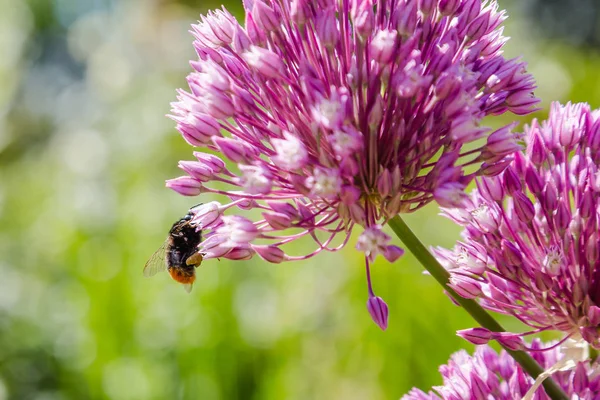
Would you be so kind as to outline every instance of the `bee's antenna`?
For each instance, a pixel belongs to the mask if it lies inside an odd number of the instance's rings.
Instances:
[[[190,210],[192,210],[199,206],[203,205],[205,203],[199,203],[195,205],[190,208]]]

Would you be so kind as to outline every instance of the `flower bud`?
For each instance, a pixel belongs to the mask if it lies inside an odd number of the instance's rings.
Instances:
[[[201,163],[196,161],[180,161],[178,164],[179,168],[186,172],[192,177],[196,179],[201,182],[205,182],[213,179],[215,175],[213,170]]]
[[[248,260],[252,258],[254,254],[254,251],[250,248],[241,247],[237,247],[230,250],[230,251],[223,255],[224,258],[232,260]]]
[[[459,7],[462,1],[458,0],[439,0],[438,8],[440,12],[443,16],[449,16],[455,14]]]
[[[383,300],[383,299],[377,296],[371,296],[367,303],[367,308],[370,315],[372,319],[382,330],[386,330],[388,325],[388,308],[387,304]]]
[[[496,333],[494,338],[504,347],[510,350],[519,351],[523,349],[523,342],[521,338],[517,335],[503,332],[501,333]]]
[[[539,270],[535,270],[534,275],[533,283],[537,289],[541,292],[548,292],[552,288],[553,284],[552,277],[545,273]]]
[[[246,13],[245,25],[246,31],[250,40],[252,44],[257,45],[263,44],[266,40],[266,35],[263,29],[259,28],[251,12]]]
[[[292,221],[289,215],[284,213],[274,212],[265,212],[261,213],[269,225],[275,229],[280,230],[287,229],[292,225]]]
[[[182,176],[177,178],[171,179],[166,181],[166,186],[182,195],[187,196],[196,196],[203,192],[203,186],[201,182],[189,176]]]
[[[546,185],[542,193],[541,202],[542,206],[546,212],[550,215],[557,209],[558,205],[558,192],[554,183],[550,181]]]
[[[513,197],[514,203],[514,209],[517,216],[522,222],[526,223],[530,223],[533,219],[535,215],[535,209],[533,204],[530,199],[521,192],[517,192]]]
[[[255,0],[254,5],[252,10],[252,14],[255,20],[257,27],[263,31],[267,33],[278,29],[280,24],[280,19],[272,8],[267,5],[261,0]]]
[[[299,217],[299,213],[297,209],[291,204],[286,202],[280,201],[266,201],[269,208],[278,213],[286,214],[291,220],[295,220]]]
[[[469,299],[473,299],[477,297],[482,294],[481,286],[475,279],[465,276],[456,274],[451,276],[448,286],[454,290],[457,294],[464,298]]]
[[[290,4],[290,15],[293,21],[300,26],[303,26],[305,22],[308,15],[310,15],[310,10],[307,6],[307,0],[292,0]]]
[[[397,30],[401,35],[409,37],[414,34],[417,23],[418,18],[417,11],[417,6],[416,1],[411,1],[406,3],[400,8],[396,10],[394,14],[394,18],[397,22]]]
[[[501,243],[502,253],[504,258],[504,262],[506,262],[512,266],[521,266],[523,258],[521,251],[512,243],[507,240],[503,239]]]
[[[241,53],[249,49],[251,42],[249,37],[247,33],[237,24],[233,37],[232,42],[232,47],[236,53]]]
[[[516,142],[516,135],[511,131],[512,125],[510,125],[502,128],[491,133],[487,140],[487,145],[486,143],[485,149],[495,155],[505,155],[513,153],[520,150],[521,146]]]
[[[468,0],[464,1],[464,5],[459,19],[464,20],[464,23],[467,24],[471,23],[481,12],[481,2],[478,0]]]
[[[563,235],[569,226],[571,222],[571,213],[568,205],[563,201],[559,201],[558,208],[554,217],[554,221],[559,232]]]
[[[241,114],[246,113],[253,113],[256,107],[255,102],[251,94],[247,90],[242,88],[237,85],[232,85],[231,88],[232,101],[236,112]]]
[[[190,113],[185,119],[179,120],[177,127],[186,141],[193,146],[202,146],[209,142],[212,136],[220,136],[220,126],[217,120],[210,115],[197,113],[193,114]]]
[[[253,245],[252,248],[261,258],[268,262],[278,264],[285,260],[285,254],[279,247],[272,245],[268,246],[258,245]]]
[[[254,156],[254,152],[246,143],[236,139],[230,138],[226,138],[214,137],[213,142],[217,147],[222,154],[230,160],[236,163],[243,164],[247,164],[251,161]]]
[[[481,345],[486,344],[492,339],[493,333],[489,330],[485,328],[481,327],[477,327],[475,328],[460,330],[456,332],[457,336],[461,337],[466,340],[473,344],[477,345]]]
[[[595,201],[594,196],[589,186],[584,192],[580,200],[579,205],[579,211],[580,215],[583,219],[587,219],[596,213],[597,202]]]
[[[212,245],[208,246],[208,239],[201,243],[201,247],[200,250],[203,255],[203,260],[209,259],[220,258],[224,256],[232,250],[231,247],[224,245]],[[215,236],[211,236],[212,239]]]
[[[437,1],[433,0],[419,0],[418,3],[418,7],[422,14],[427,16],[431,14],[435,9],[435,8]]]
[[[504,186],[507,193],[511,195],[517,192],[522,190],[522,187],[520,179],[517,175],[515,171],[512,167],[509,167],[504,171],[503,176]]]
[[[502,160],[491,164],[486,162],[483,163],[480,170],[480,174],[484,176],[495,176],[503,172],[506,168],[512,161],[512,158],[507,157]]]
[[[285,68],[282,60],[276,53],[264,48],[256,46],[251,46],[249,51],[242,54],[242,58],[246,61],[251,68],[253,68],[261,74],[267,77],[276,79],[282,77]]]
[[[225,168],[225,163],[218,157],[214,155],[208,153],[198,152],[193,152],[194,156],[196,157],[198,161],[208,167],[208,168],[212,169],[215,174],[221,173]]]
[[[591,344],[596,343],[598,343],[598,332],[596,327],[580,327],[579,332],[584,340]]]
[[[193,215],[192,223],[198,226],[199,228],[204,229],[211,227],[212,224],[219,220],[221,216],[222,212],[220,203],[216,201],[213,201],[208,203],[198,205],[190,210]]]
[[[497,202],[502,202],[504,198],[504,189],[499,178],[497,177],[487,177],[489,178],[484,178],[477,182],[478,188],[483,197],[490,201]]]
[[[354,28],[360,37],[365,38],[371,34],[375,23],[374,6],[372,0],[352,0],[351,17]]]
[[[380,175],[377,182],[377,188],[378,192],[382,198],[386,197],[390,194],[391,190],[391,184],[392,186],[390,171],[389,173],[389,169],[384,169],[382,173]]]
[[[545,148],[539,135],[533,134],[531,138],[532,142],[530,146],[530,150],[528,150],[530,158],[532,162],[536,167],[540,167],[543,163],[547,157]]]
[[[219,120],[223,120],[235,115],[235,108],[230,97],[217,89],[211,88],[203,93],[202,100],[206,108],[206,113]]]
[[[575,369],[575,373],[573,379],[573,389],[575,393],[583,393],[589,386],[589,381],[584,362],[579,362]]]
[[[478,40],[487,33],[487,31],[489,24],[489,18],[488,14],[480,14],[468,27],[466,33],[467,37],[472,41]]]
[[[586,257],[590,265],[594,265],[597,261],[599,256],[600,251],[599,247],[598,236],[594,231],[587,239],[586,237],[587,241],[585,252]]]
[[[595,327],[599,325],[600,325],[600,307],[594,306],[590,306],[587,313],[587,317],[591,325]]]
[[[329,8],[323,12],[322,12],[317,15],[315,24],[317,34],[323,45],[328,48],[331,49],[335,48],[336,45],[339,40],[339,32],[337,26],[337,22],[334,9],[333,8]]]
[[[534,97],[532,93],[516,92],[516,93],[509,95],[506,100],[506,103],[508,107],[508,110],[517,115],[522,115],[532,112],[531,107],[539,102],[538,98]]]

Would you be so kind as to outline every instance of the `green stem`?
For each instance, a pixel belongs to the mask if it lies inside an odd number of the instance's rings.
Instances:
[[[405,223],[399,215],[389,220],[388,224],[405,245],[419,261],[422,265],[441,285],[452,297],[456,302],[462,306],[482,327],[494,332],[505,332],[504,328],[486,311],[475,301],[470,299],[466,299],[458,295],[453,289],[448,286],[450,276],[448,272],[435,258]],[[543,370],[535,360],[527,352],[510,350],[503,346],[506,351],[518,362],[525,371],[535,379]],[[543,383],[545,389],[548,396],[554,400],[568,400],[568,398],[562,390],[551,378],[547,378]]]
[[[589,351],[590,359],[592,363],[598,359],[599,351],[594,348],[590,346]]]

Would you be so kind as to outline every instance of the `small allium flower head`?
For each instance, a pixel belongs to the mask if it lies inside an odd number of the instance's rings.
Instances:
[[[169,182],[170,187],[182,194],[216,193],[227,196],[233,201],[220,207],[221,212],[235,212],[233,208],[259,209],[265,218],[254,222],[253,239],[241,244],[226,237],[221,226],[205,234],[212,251],[205,250],[205,258],[226,254],[224,246],[235,244],[235,257],[257,253],[266,260],[276,262],[308,258],[324,250],[335,251],[345,245],[354,226],[363,226],[367,233],[359,246],[371,261],[380,253],[392,261],[402,254],[378,228],[397,213],[414,211],[435,200],[452,207],[465,201],[464,188],[476,174],[497,175],[506,164],[505,158],[517,148],[514,134],[507,127],[492,134],[486,144],[463,151],[463,146],[488,135],[488,129],[479,125],[483,117],[508,112],[523,114],[531,112],[538,100],[533,97],[534,82],[521,61],[504,59],[501,52],[504,41],[501,24],[505,17],[494,0],[420,0],[377,2],[370,0],[245,0],[245,23],[243,27],[225,10],[212,12],[193,27],[194,43],[199,59],[191,63],[195,71],[188,76],[189,92],[179,91],[178,101],[173,104],[172,117],[188,143],[218,152],[238,169],[217,171],[209,161],[199,160],[205,166],[181,164],[190,177]],[[301,237],[312,237],[318,246],[314,252],[301,256],[291,256],[274,250]],[[295,228],[295,233],[280,231]]]
[[[534,385],[534,380],[526,373],[522,369],[506,351],[502,350],[500,354],[496,353],[492,348],[486,345],[477,347],[473,356],[462,350],[452,355],[448,363],[438,368],[443,378],[443,385],[434,387],[432,391],[427,393],[414,388],[400,400],[432,400],[443,399],[447,400],[478,399],[510,400],[521,399],[551,400],[544,389]],[[568,360],[570,356],[569,351],[559,347],[554,347],[550,350],[542,353],[537,352],[532,355],[540,365],[546,370],[557,372],[552,375],[553,380],[559,385],[570,399],[591,400],[597,400],[600,389],[600,376],[597,371],[600,366],[597,361],[572,362]],[[534,349],[552,346],[536,340],[530,345]]]
[[[514,315],[533,328],[532,332],[552,329],[564,331],[568,335],[579,334],[594,347],[600,348],[600,239],[598,231],[600,224],[600,189],[598,185],[600,174],[600,112],[592,111],[587,104],[568,104],[564,106],[554,103],[551,108],[548,120],[541,123],[535,121],[526,130],[527,154],[517,153],[513,162],[504,172],[495,177],[477,179],[477,187],[464,209],[445,209],[447,216],[465,227],[463,234],[464,240],[451,251],[437,249],[439,258],[451,273],[451,281],[460,295],[469,298],[477,296],[483,306],[494,311]],[[471,268],[464,261],[465,257],[481,261],[485,268]]]

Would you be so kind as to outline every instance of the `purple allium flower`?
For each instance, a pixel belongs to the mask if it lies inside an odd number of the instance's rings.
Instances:
[[[443,385],[434,387],[432,391],[427,393],[415,388],[400,400],[435,400],[439,399],[450,400],[477,399],[512,400],[530,399],[545,400],[551,399],[542,388],[538,388],[540,381],[534,387],[534,379],[524,372],[511,356],[503,349],[499,355],[490,346],[477,346],[473,357],[463,350],[452,355],[447,365],[441,366],[439,370],[443,378]],[[541,353],[534,353],[533,357],[546,371],[553,371],[552,378],[563,390],[569,398],[584,400],[597,400],[600,387],[599,363],[570,358],[569,349],[565,350],[559,347],[552,347],[552,350]],[[538,340],[534,340],[531,346],[534,350],[553,345],[545,345]]]
[[[345,245],[355,224],[366,228],[357,245],[370,263],[380,253],[392,262],[403,253],[388,243],[390,239],[379,227],[398,213],[414,211],[435,199],[445,205],[455,205],[464,200],[464,188],[475,174],[498,174],[505,165],[507,156],[517,148],[516,137],[507,126],[493,133],[479,124],[483,117],[508,112],[523,114],[530,112],[538,100],[533,97],[534,82],[521,61],[502,58],[503,38],[501,24],[506,17],[494,1],[466,0],[440,1],[306,0],[245,0],[245,26],[241,26],[225,9],[210,13],[192,28],[199,59],[191,62],[194,71],[188,76],[189,92],[181,90],[171,115],[187,143],[218,152],[235,166],[235,170],[225,169],[222,160],[204,153],[195,153],[198,160],[179,164],[188,176],[168,181],[168,186],[185,196],[212,193],[228,196],[231,202],[199,212],[196,221],[208,237],[201,247],[205,259],[217,257],[244,259],[256,254],[271,262],[306,259],[324,250],[336,251]],[[311,237],[318,247],[309,254],[292,257],[279,248],[302,237]],[[213,218],[216,209],[221,217],[225,211],[239,213],[234,208],[259,211],[263,216],[256,221]],[[488,136],[487,144],[463,152],[463,145]],[[370,299],[374,295],[369,281]]]
[[[548,120],[541,123],[535,121],[526,130],[527,154],[517,154],[509,167],[498,176],[477,179],[477,187],[465,208],[444,210],[447,216],[465,227],[463,238],[452,251],[437,249],[436,253],[451,274],[451,282],[462,297],[478,297],[484,307],[494,311],[513,315],[532,328],[527,334],[551,329],[563,331],[569,336],[579,334],[594,347],[600,347],[600,151],[600,112],[591,110],[587,104],[568,104],[564,107],[555,102],[551,108]]]

